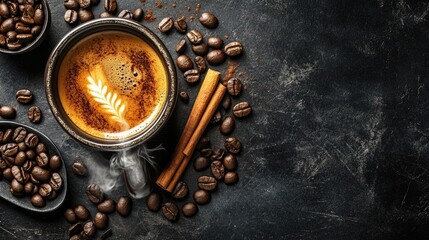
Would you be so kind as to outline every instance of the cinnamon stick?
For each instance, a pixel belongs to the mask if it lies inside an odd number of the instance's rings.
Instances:
[[[180,179],[187,166],[192,155],[200,138],[203,134],[207,126],[212,118],[220,103],[226,91],[226,87],[219,83],[212,98],[209,103],[207,108],[202,117],[200,122],[199,122],[198,126],[193,133],[192,136],[183,151],[184,157],[179,167],[175,173],[173,178],[166,190],[169,192],[172,192],[175,186]]]
[[[215,90],[219,83],[220,73],[211,69],[209,69],[206,75],[195,102],[190,114],[187,122],[177,145],[172,155],[171,161],[157,179],[157,184],[162,188],[166,190],[184,158],[183,150],[186,146],[193,133],[197,127],[210,101]]]

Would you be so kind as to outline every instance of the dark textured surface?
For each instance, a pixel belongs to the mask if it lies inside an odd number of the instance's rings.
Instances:
[[[428,157],[429,127],[427,123],[429,94],[428,81],[429,4],[424,1],[399,0],[395,1],[341,1],[283,0],[221,1],[203,1],[201,11],[212,11],[220,20],[220,26],[215,30],[207,30],[194,21],[189,27],[201,29],[205,37],[229,35],[228,41],[237,40],[245,44],[245,55],[238,59],[245,89],[240,98],[232,101],[247,100],[253,104],[254,113],[250,118],[239,120],[234,134],[242,140],[245,148],[239,158],[239,183],[232,186],[220,185],[209,204],[201,207],[196,217],[188,219],[182,216],[176,224],[166,221],[161,214],[147,211],[144,200],[135,200],[133,213],[127,219],[113,213],[110,219],[114,239],[323,239],[424,239],[428,237],[429,191]],[[69,194],[66,206],[83,203],[94,209],[86,198],[84,188],[92,179],[75,177],[70,170],[71,162],[79,157],[89,165],[107,165],[107,155],[84,148],[68,136],[57,124],[48,108],[43,89],[43,71],[49,53],[62,36],[71,29],[63,20],[64,9],[61,1],[51,1],[52,25],[50,34],[42,46],[32,53],[16,57],[0,56],[0,104],[12,104],[18,111],[17,122],[29,123],[25,115],[28,106],[19,105],[14,99],[15,90],[26,87],[34,91],[37,103],[44,111],[43,123],[34,126],[52,138],[63,154],[69,176]],[[1,200],[0,205],[0,239],[65,239],[68,225],[60,215],[34,216]],[[143,22],[154,31],[157,23],[165,16],[191,16],[195,9],[194,3],[179,0],[174,10],[170,2],[164,2],[164,8],[156,9],[152,0],[142,4],[138,1],[119,1],[119,9],[140,7],[154,9],[157,20],[151,23]],[[176,111],[168,125],[149,145],[163,144],[170,152],[183,127],[192,104],[186,105],[178,101]],[[174,32],[167,35],[159,34],[175,57],[174,45],[184,36]],[[200,174],[189,168],[184,177],[193,192],[196,188],[196,179]],[[209,133],[214,146],[221,147],[224,137],[220,135],[216,127],[211,127]],[[180,91],[188,91],[193,103],[199,86],[189,86],[180,78]],[[163,165],[169,153],[163,152],[157,157]],[[126,191],[122,188],[110,194],[115,199]],[[94,12],[97,17],[101,9],[101,3]],[[185,6],[192,6],[192,11],[188,12]],[[225,71],[225,64],[217,70]]]

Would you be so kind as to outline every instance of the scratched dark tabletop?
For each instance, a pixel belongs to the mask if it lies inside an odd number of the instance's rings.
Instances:
[[[205,37],[229,35],[225,42],[237,40],[243,43],[246,53],[237,60],[245,88],[243,94],[232,102],[245,101],[252,103],[254,112],[251,117],[238,121],[234,134],[245,145],[239,157],[239,182],[233,186],[220,185],[209,204],[200,207],[198,214],[192,218],[181,217],[176,223],[170,223],[161,214],[147,211],[144,199],[134,200],[133,212],[127,219],[113,213],[109,218],[115,239],[427,239],[429,218],[429,106],[429,25],[428,20],[429,4],[424,1],[398,0],[392,1],[272,0],[226,1],[201,1],[201,12],[211,11],[220,19],[220,26],[214,30],[205,29],[196,20],[188,26],[201,30]],[[13,57],[0,54],[0,104],[13,105],[19,114],[14,121],[29,124],[48,135],[60,149],[67,167],[69,190],[64,208],[80,203],[85,204],[94,216],[96,208],[87,200],[84,189],[93,179],[73,176],[70,166],[74,160],[81,159],[93,170],[97,165],[107,167],[109,155],[86,148],[68,136],[56,122],[48,107],[44,90],[44,68],[50,52],[63,36],[72,29],[62,20],[65,11],[61,0],[49,0],[52,16],[50,35],[39,48],[28,54]],[[62,218],[62,210],[48,215],[35,215],[0,200],[0,239],[67,239],[67,229],[70,225]],[[153,22],[141,21],[145,25],[155,31],[176,58],[175,44],[184,37],[176,32],[165,35],[156,30],[156,25],[163,17],[184,15],[188,17],[195,15],[195,2],[177,0],[177,8],[172,8],[173,1],[163,1],[163,9],[155,7],[154,1],[127,0],[118,2],[119,9],[153,9],[157,19]],[[180,89],[190,92],[191,103],[186,105],[178,101],[175,112],[165,128],[149,142],[148,146],[156,146],[161,143],[168,150],[157,154],[159,165],[164,165],[182,130],[200,85],[189,87],[179,75]],[[42,107],[44,117],[41,125],[30,124],[26,116],[27,106],[18,104],[14,98],[15,90],[28,87],[36,94],[33,104]],[[197,188],[195,179],[200,175],[190,166],[183,177],[193,193]],[[221,147],[225,137],[218,132],[217,125],[208,128],[213,147]],[[126,192],[123,186],[108,195],[115,200]],[[102,11],[101,3],[93,9],[96,16]],[[177,202],[179,206],[192,199],[189,195],[186,200]],[[225,71],[227,63],[214,69]]]

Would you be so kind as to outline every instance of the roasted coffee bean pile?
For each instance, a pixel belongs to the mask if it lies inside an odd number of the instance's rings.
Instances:
[[[27,89],[21,89],[16,92],[15,97],[16,97],[16,101],[21,104],[28,104],[32,102],[34,97],[32,91]],[[40,123],[42,119],[42,113],[41,109],[37,106],[33,106],[28,109],[27,114],[28,118],[31,123]],[[0,117],[4,118],[5,119],[14,119],[16,116],[16,110],[14,107],[7,105],[0,105]]]
[[[86,189],[86,194],[90,202],[96,206],[96,212],[93,218],[88,208],[81,204],[76,205],[75,207],[66,209],[64,213],[64,217],[71,225],[68,230],[68,233],[70,240],[75,239],[91,239],[97,236],[97,230],[101,230],[100,239],[105,239],[111,237],[113,233],[111,228],[108,228],[109,224],[109,219],[108,215],[113,213],[116,211],[121,217],[127,217],[131,213],[132,207],[132,199],[127,196],[121,196],[116,203],[113,199],[108,199],[98,184],[89,184]]]
[[[4,0],[0,2],[0,47],[10,50],[18,50],[32,43],[42,31],[45,18],[42,2],[39,0]]]
[[[31,202],[33,206],[40,208],[45,206],[47,201],[55,199],[62,190],[63,186],[63,177],[57,172],[61,169],[62,162],[59,156],[54,154],[50,155],[45,144],[39,140],[39,136],[23,127],[0,129],[0,163],[1,175],[11,183],[10,191],[13,196],[18,197],[31,196]]]

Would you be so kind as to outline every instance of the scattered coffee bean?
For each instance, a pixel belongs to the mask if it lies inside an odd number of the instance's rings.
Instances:
[[[200,151],[202,156],[209,158],[213,153],[213,150],[209,148],[203,148],[205,149],[201,149],[201,151]]]
[[[104,7],[107,12],[112,13],[116,11],[117,7],[117,1],[115,0],[104,0]]]
[[[199,20],[202,25],[208,28],[212,29],[217,27],[218,25],[218,20],[216,16],[213,13],[209,12],[205,12],[200,16]]]
[[[112,236],[112,231],[110,227],[109,229],[108,229],[104,232],[103,233],[100,238],[102,240],[106,239]]]
[[[118,14],[118,17],[128,19],[133,19],[133,13],[129,10],[125,10],[127,9],[123,10]]]
[[[235,127],[235,122],[234,118],[230,116],[226,116],[223,120],[220,126],[219,127],[220,132],[224,135],[228,135],[228,134],[232,133]]]
[[[216,66],[221,64],[225,62],[226,58],[226,56],[224,52],[221,50],[217,49],[209,52],[206,57],[207,62],[211,65]]]
[[[214,177],[208,176],[201,176],[197,179],[198,185],[198,187],[204,190],[210,191],[214,190],[217,186],[217,181]]]
[[[222,120],[222,116],[219,110],[216,110],[216,111],[213,116],[211,122],[212,124],[216,124],[220,122]]]
[[[99,212],[97,212],[95,216],[94,221],[93,221],[96,228],[100,229],[104,229],[106,228],[108,224],[108,220],[109,220],[107,215],[103,213]]]
[[[225,45],[224,50],[225,54],[231,57],[237,56],[242,54],[243,50],[243,47],[241,43],[239,42],[232,42]]]
[[[89,9],[79,9],[78,11],[78,15],[79,21],[83,23],[88,21],[94,19],[94,17],[93,12]]]
[[[83,227],[83,233],[85,236],[86,237],[93,237],[95,235],[96,231],[95,225],[94,222],[90,221],[88,221],[88,223],[87,221]]]
[[[192,50],[196,55],[200,56],[204,56],[208,53],[209,49],[208,45],[206,44],[208,43],[203,43],[196,45],[192,45]]]
[[[101,12],[99,16],[100,16],[100,18],[114,17],[115,16],[111,13],[107,12]]]
[[[227,81],[227,89],[230,95],[234,96],[238,96],[241,92],[242,88],[242,84],[241,81],[237,78],[232,78]]]
[[[83,231],[83,227],[82,223],[77,223],[73,225],[68,229],[68,233],[69,237],[80,234]]]
[[[211,171],[215,179],[216,178],[218,180],[224,179],[223,178],[225,174],[225,170],[224,166],[222,162],[218,160],[216,160],[212,162],[210,168],[211,166]]]
[[[225,153],[225,150],[220,148],[218,148],[214,150],[212,155],[211,155],[210,159],[214,161],[215,160],[219,160],[220,162],[223,158]]]
[[[172,197],[177,199],[181,199],[187,196],[189,189],[186,183],[181,181],[177,183],[172,193]]]
[[[208,203],[210,201],[211,197],[210,193],[208,191],[200,189],[200,190],[195,191],[193,197],[196,203],[202,205]]]
[[[17,101],[20,103],[25,104],[26,104],[32,101],[33,97],[33,95],[31,91],[27,89],[22,89],[17,91],[15,96]]]
[[[78,10],[79,6],[79,1],[77,0],[64,0],[64,5],[66,9],[73,10]]]
[[[64,217],[66,220],[68,222],[72,224],[77,222],[78,220],[78,219],[76,215],[73,210],[74,209],[69,208],[67,209],[66,209],[64,213]]]
[[[209,146],[210,144],[210,138],[207,136],[205,136],[201,138],[198,143],[196,148],[199,150],[200,150]]]
[[[95,184],[89,184],[86,189],[86,193],[88,198],[92,203],[97,204],[103,201],[104,199],[104,193],[100,187],[99,185]]]
[[[53,171],[59,171],[60,168],[62,164],[61,158],[57,155],[53,155],[49,160],[49,168]]]
[[[182,207],[182,212],[185,217],[191,217],[198,213],[198,208],[196,204],[192,202],[187,202],[189,203],[185,203]]]
[[[223,164],[226,169],[232,171],[236,170],[237,168],[237,157],[235,155],[231,154],[227,154],[224,158],[223,160]]]
[[[12,119],[16,117],[16,111],[13,107],[9,106],[1,106],[0,109],[0,117],[7,119]]]
[[[173,26],[173,22],[172,17],[165,17],[165,18],[161,20],[162,21],[158,24],[158,28],[161,32],[165,33],[169,32],[172,28]]]
[[[132,15],[134,20],[137,21],[141,21],[142,17],[143,19],[144,12],[142,8],[136,8]]]
[[[162,207],[162,211],[165,218],[170,221],[175,221],[177,218],[179,214],[179,210],[177,206],[172,202],[166,202]]]
[[[187,29],[187,25],[185,16],[180,16],[174,23],[174,28],[180,33],[186,33]]]
[[[79,0],[79,6],[82,8],[89,8],[91,5],[91,1],[89,0]]]
[[[64,21],[69,24],[72,25],[76,23],[77,23],[78,19],[78,13],[77,11],[72,9],[69,9],[65,12],[64,17]]]
[[[237,138],[233,137],[228,137],[225,141],[225,147],[228,152],[235,154],[239,153],[241,150],[242,145],[240,141]]]
[[[74,212],[77,217],[82,221],[85,221],[91,218],[91,217],[90,213],[86,207],[80,204],[74,208]]]
[[[114,212],[116,208],[116,204],[114,200],[110,199],[107,199],[97,205],[97,209],[99,212],[108,214]]]
[[[116,206],[116,210],[121,216],[125,217],[129,215],[131,211],[132,207],[132,201],[130,197],[126,196],[121,196],[118,201]]]
[[[176,44],[175,51],[180,54],[183,54],[185,52],[186,46],[186,41],[183,39],[181,40]]]
[[[201,32],[197,30],[192,30],[190,31],[186,34],[186,35],[188,39],[192,44],[196,45],[201,43],[203,39],[203,36]]]
[[[208,158],[201,156],[199,157],[198,157],[194,160],[194,164],[193,165],[195,170],[198,171],[202,171],[206,169],[210,166],[210,162]]]
[[[234,116],[239,117],[237,118],[242,118],[247,116],[251,114],[252,110],[252,109],[249,103],[247,102],[241,102],[237,104],[233,107],[233,112]]]
[[[209,39],[208,37],[207,43],[210,48],[217,49],[221,49],[223,45],[223,40],[221,38],[217,37],[210,37]]]
[[[188,83],[193,84],[199,81],[200,79],[200,74],[198,70],[196,69],[189,69],[191,70],[187,70],[184,74],[185,81]]]
[[[236,183],[238,180],[238,174],[235,172],[227,172],[224,177],[224,180],[225,184],[230,185]]]
[[[183,72],[185,72],[193,68],[193,64],[191,59],[186,55],[180,55],[176,60],[176,64],[179,69]]]
[[[231,104],[231,97],[227,94],[225,94],[221,102],[221,106],[222,106],[224,110],[228,110]]]
[[[72,165],[72,170],[75,175],[80,176],[86,176],[88,172],[87,166],[82,161],[78,160],[76,160]]]
[[[188,103],[189,101],[189,96],[185,91],[184,93],[183,91],[179,93],[179,95],[183,103]]]
[[[147,208],[151,211],[156,212],[161,208],[162,198],[161,194],[160,194],[157,192],[153,192],[148,196],[146,204],[147,204]]]
[[[200,73],[204,73],[206,71],[207,67],[206,62],[204,58],[200,56],[196,56],[194,60],[195,64],[197,68]]]

